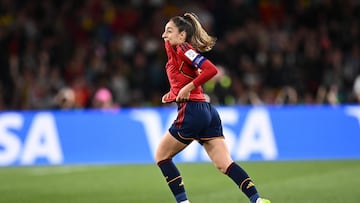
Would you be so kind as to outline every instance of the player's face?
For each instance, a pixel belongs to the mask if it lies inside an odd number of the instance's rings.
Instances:
[[[170,44],[174,46],[185,42],[186,33],[184,31],[180,32],[179,31],[177,27],[174,22],[170,21],[166,24],[164,34],[163,32],[162,37],[165,41],[169,41]]]

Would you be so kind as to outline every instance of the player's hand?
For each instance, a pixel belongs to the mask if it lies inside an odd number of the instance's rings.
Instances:
[[[181,89],[176,99],[176,102],[184,102],[188,101],[190,96],[190,92],[181,91]]]
[[[189,101],[190,93],[195,87],[195,86],[191,81],[190,83],[183,87],[179,92],[176,99],[176,102],[184,102]]]
[[[170,95],[170,92],[166,93],[166,94],[162,96],[162,101],[161,99],[162,103],[167,103]]]

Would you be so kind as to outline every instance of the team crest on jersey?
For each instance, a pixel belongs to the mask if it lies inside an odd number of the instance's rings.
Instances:
[[[191,60],[192,61],[195,59],[198,54],[194,51],[195,50],[190,49],[189,50],[185,52],[185,56]]]

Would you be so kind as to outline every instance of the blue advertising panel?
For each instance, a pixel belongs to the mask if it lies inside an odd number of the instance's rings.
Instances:
[[[125,109],[106,111],[90,110],[54,111],[0,112],[0,166],[37,165],[77,164],[111,164],[150,163],[154,162],[153,157],[156,147],[161,138],[176,117],[176,109],[172,107],[150,108]],[[231,107],[217,107],[223,123],[224,134],[234,160],[244,161],[253,160],[300,160],[323,159],[360,159],[360,106],[287,106],[283,107],[269,106],[255,107],[233,106]],[[207,155],[198,143],[194,142],[174,159],[179,162],[198,162],[209,161]]]

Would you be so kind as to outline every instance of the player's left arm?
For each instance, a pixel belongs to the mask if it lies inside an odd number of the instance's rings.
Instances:
[[[190,96],[190,92],[197,87],[203,84],[209,80],[216,75],[218,71],[215,65],[209,60],[191,48],[191,46],[186,43],[179,45],[177,52],[181,59],[195,67],[201,69],[201,73],[191,82],[184,86],[179,92],[176,100],[179,102],[188,100]]]
[[[218,71],[215,65],[209,60],[205,57],[195,51],[190,44],[186,43],[183,43],[177,47],[177,52],[181,59],[185,61],[187,63],[192,65],[193,67],[201,69],[201,73],[191,82],[193,82],[195,87],[202,85],[216,75]]]

